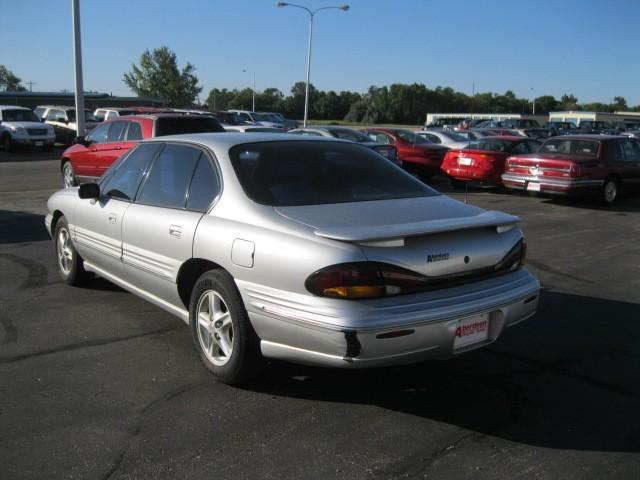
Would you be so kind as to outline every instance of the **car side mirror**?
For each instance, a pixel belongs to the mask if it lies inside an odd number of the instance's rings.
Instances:
[[[84,199],[98,199],[100,196],[100,189],[98,184],[94,183],[86,183],[80,185],[78,192],[79,198]]]
[[[82,135],[80,135],[75,138],[72,143],[75,144],[80,144],[86,147],[87,147],[93,143],[91,140]]]

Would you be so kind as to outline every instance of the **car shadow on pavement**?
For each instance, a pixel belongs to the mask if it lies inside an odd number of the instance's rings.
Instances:
[[[63,151],[66,147],[58,146],[51,151],[21,149],[17,149],[11,152],[6,152],[0,149],[0,163],[21,162],[41,161],[50,160],[59,160]]]
[[[597,451],[640,452],[640,358],[640,304],[635,304],[547,291],[542,294],[539,312],[535,317],[505,332],[500,340],[489,347],[446,361],[425,363],[411,366],[370,370],[334,370],[274,363],[251,389],[273,395],[333,402],[338,409],[342,403],[368,404],[463,428],[478,437],[491,436],[514,442],[546,448]]]
[[[607,206],[595,199],[585,198],[557,198],[543,197],[543,202],[547,204],[567,207],[571,207],[584,209],[626,213],[629,212],[635,213],[640,212],[640,196],[636,195],[629,195],[623,197],[616,201],[613,205]]]
[[[44,216],[26,212],[14,211],[0,210],[0,244],[20,243],[29,242],[36,242],[50,239],[44,224]]]

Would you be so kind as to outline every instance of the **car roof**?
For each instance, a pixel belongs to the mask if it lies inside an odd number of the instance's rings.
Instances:
[[[354,143],[348,141],[331,137],[307,137],[294,134],[289,134],[283,133],[275,136],[273,133],[253,132],[244,133],[240,132],[212,132],[210,133],[202,133],[171,135],[147,139],[145,142],[172,141],[180,141],[199,144],[214,149],[229,149],[237,145],[260,142],[304,141],[333,142]]]
[[[550,139],[575,140],[590,140],[594,141],[607,140],[618,139],[622,137],[618,135],[612,135],[590,134],[576,134],[574,135],[565,135],[558,137],[551,137]]]

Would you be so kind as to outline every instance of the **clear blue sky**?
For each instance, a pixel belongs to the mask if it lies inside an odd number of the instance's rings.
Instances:
[[[476,91],[503,92],[510,89],[523,98],[534,95],[574,93],[581,102],[598,101],[609,102],[616,94],[625,97],[630,105],[640,104],[640,27],[640,0],[350,0],[350,11],[323,10],[315,19],[312,83],[320,89],[364,91],[371,85],[420,82],[432,88],[439,85],[470,93],[475,81]],[[181,67],[188,61],[196,66],[204,98],[212,87],[240,88],[251,85],[251,74],[255,70],[257,91],[272,86],[288,94],[292,84],[305,78],[308,23],[305,11],[289,7],[277,9],[273,0],[81,0],[85,89],[125,95],[131,94],[120,79],[145,49],[166,45],[176,52]],[[71,0],[2,0],[0,11],[0,62],[24,80],[37,82],[33,90],[73,90]],[[311,8],[342,3],[316,0],[298,0]]]

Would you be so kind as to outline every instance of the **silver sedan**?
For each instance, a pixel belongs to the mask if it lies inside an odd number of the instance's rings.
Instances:
[[[80,285],[96,273],[188,322],[203,364],[221,381],[237,384],[259,373],[266,359],[281,359],[308,364],[338,367],[367,367],[403,364],[457,355],[494,342],[504,329],[534,315],[538,301],[539,283],[524,267],[526,245],[515,216],[466,205],[437,192],[364,146],[341,140],[290,135],[221,133],[163,137],[143,142],[115,162],[98,183],[62,190],[50,196],[45,224],[54,241],[58,271],[68,284]]]

